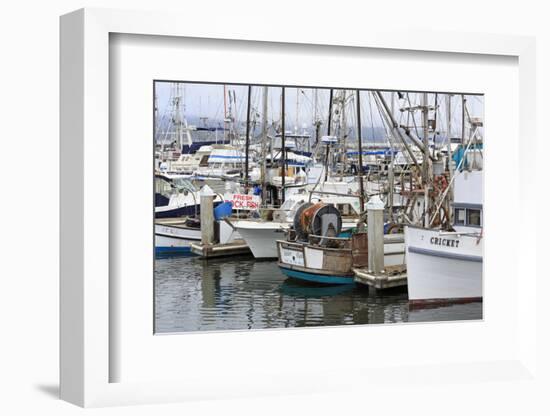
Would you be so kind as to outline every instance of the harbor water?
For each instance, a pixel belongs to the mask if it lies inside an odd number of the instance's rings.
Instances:
[[[417,309],[410,309],[406,287],[377,293],[370,292],[366,286],[354,285],[323,286],[307,284],[287,278],[280,271],[276,261],[258,261],[248,257],[221,258],[207,261],[199,258],[182,256],[155,259],[155,333],[173,333],[195,331],[215,331],[349,325],[382,324],[405,322],[430,322],[456,320],[482,320],[482,302]]]

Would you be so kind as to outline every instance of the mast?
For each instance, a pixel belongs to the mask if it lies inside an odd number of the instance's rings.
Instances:
[[[317,122],[318,118],[317,108],[318,106],[318,90],[317,88],[313,90],[314,94],[314,99],[313,112],[314,110],[313,117],[313,122],[314,126]]]
[[[393,208],[394,178],[394,162],[395,156],[393,146],[390,140],[388,140],[388,144],[390,145],[391,155],[390,163],[388,173],[388,195],[387,202],[389,217],[392,222],[393,220]],[[395,92],[392,91],[390,94],[391,102],[391,110],[392,116],[395,112]]]
[[[155,144],[156,146],[157,137],[158,133],[157,130],[159,127],[157,122],[158,116],[158,96],[156,88],[156,82],[154,82],[153,85],[154,105],[154,117],[153,122],[154,120],[154,134]]]
[[[187,144],[190,148],[192,144],[192,139],[189,126],[187,121],[186,114],[186,84],[183,84],[183,95],[182,93],[183,112],[182,125],[183,123],[184,127],[185,134],[187,138]],[[183,134],[182,136],[182,141],[183,139]]]
[[[448,94],[446,98],[447,100],[447,153],[448,157],[447,158],[447,168],[448,172],[451,172],[451,135],[451,125],[452,121],[451,114],[451,100],[452,94]]]
[[[175,87],[174,106],[174,113],[173,118],[176,129],[176,134],[179,150],[180,152],[182,149],[182,145],[183,139],[182,137],[183,133],[182,128],[181,107],[180,109],[181,97],[180,87],[179,83],[174,83]]]
[[[331,132],[332,112],[333,93],[333,89],[330,89],[329,100],[328,120],[327,131],[327,136],[330,136]]]
[[[229,94],[229,112],[228,117],[229,115],[230,131],[230,144],[235,145],[239,144],[235,142],[235,127],[234,122],[235,120],[233,114],[233,107],[232,103],[236,105],[235,91],[230,89]]]
[[[388,174],[388,182],[389,186],[388,193],[388,209],[390,220],[394,221],[393,220],[394,216],[393,210],[394,202],[394,186],[395,182],[394,173],[394,164],[395,156],[393,146],[391,146],[391,156]]]
[[[320,137],[320,129],[321,123],[319,119],[318,118],[318,89],[314,89],[314,111],[313,124],[315,127],[315,148],[317,149]]]
[[[154,106],[153,128],[154,134],[154,148],[156,149],[160,135],[160,125],[159,114],[158,101],[157,86],[155,81],[153,84]],[[164,150],[164,143],[161,141],[160,148],[159,164],[162,162]]]
[[[465,144],[465,119],[466,115],[465,113],[466,101],[464,95],[465,94],[461,94],[462,110],[462,118],[461,137],[461,143],[463,147]]]
[[[296,111],[295,128],[295,132],[298,133],[299,127],[299,88],[296,88]]]
[[[451,118],[451,101],[452,95],[448,93],[447,98],[447,169],[449,177],[449,182],[452,175],[451,139],[452,116]],[[447,201],[446,205],[448,217],[447,216],[448,225],[452,224],[453,213],[451,211],[451,202],[453,195],[452,182],[448,186],[450,187],[449,192],[447,196]]]
[[[250,117],[251,95],[251,85],[248,86],[247,103],[246,128],[245,147],[245,176],[244,174],[245,182],[245,192],[248,192],[249,178],[249,155],[250,133]]]
[[[423,145],[424,149],[422,168],[422,174],[424,189],[424,225],[426,228],[429,227],[429,160],[429,140],[428,136],[429,132],[428,119],[428,100],[427,93],[422,93],[422,104],[423,126]]]
[[[341,144],[340,148],[341,154],[341,158],[340,181],[343,181],[343,177],[345,165],[347,161],[346,146],[347,131],[346,108],[346,90],[343,90],[342,95],[340,126],[341,126]]]
[[[266,186],[266,166],[267,140],[268,139],[267,134],[268,129],[267,122],[268,100],[268,87],[264,85],[263,90],[263,94],[262,117],[262,134],[261,155],[261,159],[260,163],[261,169],[262,198],[265,198]]]
[[[356,98],[357,120],[357,134],[358,148],[359,156],[358,154],[359,162],[359,167],[358,171],[359,175],[360,197],[361,212],[365,211],[364,210],[364,193],[363,178],[362,173],[363,175],[362,144],[361,116],[360,101],[360,90],[356,90]]]
[[[282,171],[282,176],[281,180],[282,188],[282,202],[286,201],[285,200],[285,186],[286,164],[286,155],[285,132],[285,87],[282,87],[281,104],[281,123],[282,127],[281,144]]]
[[[433,127],[433,149],[432,154],[433,158],[435,158],[436,150],[436,145],[437,127],[437,123],[438,103],[438,93],[435,93],[434,102],[434,106]]]
[[[331,132],[332,116],[333,92],[333,89],[332,88],[330,89],[329,100],[328,119],[327,132],[327,136],[330,136]],[[330,149],[330,143],[329,141],[326,145],[325,164],[325,182],[327,181],[328,177],[328,165]]]
[[[227,137],[226,131],[227,133],[227,88],[225,84],[223,86],[224,110],[224,142],[225,142],[227,138],[226,135]]]

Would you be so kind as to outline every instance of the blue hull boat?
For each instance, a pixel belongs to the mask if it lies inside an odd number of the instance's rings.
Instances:
[[[354,275],[331,275],[314,273],[308,272],[289,269],[284,267],[280,265],[281,271],[287,276],[294,279],[315,283],[325,284],[332,285],[345,285],[354,284]]]

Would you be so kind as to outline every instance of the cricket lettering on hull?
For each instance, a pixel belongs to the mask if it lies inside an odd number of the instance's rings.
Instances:
[[[458,240],[439,237],[431,237],[430,240],[430,244],[434,245],[450,247],[454,248],[458,248],[459,246],[460,241]]]

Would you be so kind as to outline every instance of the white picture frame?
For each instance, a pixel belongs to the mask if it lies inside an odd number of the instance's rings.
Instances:
[[[95,406],[182,401],[203,398],[237,397],[278,393],[307,393],[340,391],[360,384],[370,386],[373,392],[380,381],[413,373],[416,381],[422,383],[441,382],[440,373],[447,371],[459,379],[474,383],[501,378],[510,381],[536,380],[537,369],[536,352],[537,341],[535,320],[528,318],[536,315],[535,291],[537,282],[536,253],[527,242],[536,240],[536,227],[528,227],[528,215],[518,216],[518,227],[522,229],[517,250],[522,276],[516,295],[518,322],[514,352],[506,359],[465,363],[442,362],[438,365],[418,363],[414,368],[367,367],[331,369],[323,383],[318,382],[320,374],[313,371],[299,374],[266,373],[264,378],[250,383],[231,383],[232,376],[222,377],[215,383],[205,377],[168,381],[112,382],[111,365],[119,358],[111,347],[110,310],[117,308],[109,294],[116,290],[109,279],[113,265],[109,254],[111,217],[110,194],[109,118],[109,36],[116,33],[161,36],[271,42],[291,44],[435,52],[445,54],[501,55],[517,58],[519,70],[519,138],[531,143],[530,152],[536,146],[535,121],[535,40],[528,37],[464,33],[406,32],[390,25],[385,29],[347,26],[337,32],[313,25],[306,31],[290,28],[282,32],[277,25],[268,23],[249,31],[246,35],[234,34],[230,23],[209,27],[179,14],[95,9],[82,9],[61,18],[61,306],[60,372],[61,378],[61,398],[81,406]],[[519,186],[517,190],[519,212],[527,213],[537,187],[527,174],[530,161],[528,152],[519,146]],[[359,329],[354,328],[354,337],[360,337]]]

